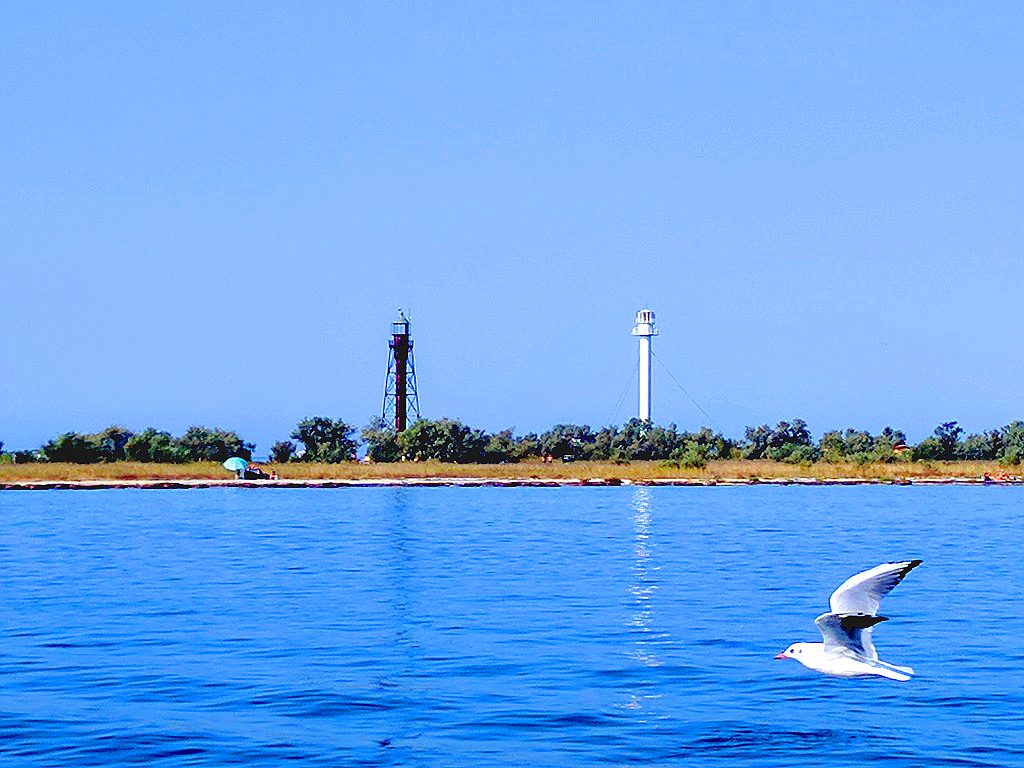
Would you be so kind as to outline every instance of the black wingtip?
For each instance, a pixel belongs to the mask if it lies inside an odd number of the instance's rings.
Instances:
[[[890,620],[886,616],[872,616],[867,614],[859,613],[857,614],[846,614],[840,616],[840,625],[844,631],[849,632],[854,629],[867,629],[879,623]]]

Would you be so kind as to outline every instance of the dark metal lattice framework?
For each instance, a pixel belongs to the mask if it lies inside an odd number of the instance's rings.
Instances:
[[[407,429],[410,414],[416,421],[420,416],[412,340],[410,333],[410,322],[400,309],[398,319],[392,323],[391,338],[389,342],[389,357],[382,412],[382,419],[386,425],[393,426],[398,433]]]

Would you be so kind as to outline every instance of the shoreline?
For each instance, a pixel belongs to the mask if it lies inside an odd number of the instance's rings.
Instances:
[[[1024,486],[1024,480],[989,482],[977,477],[944,476],[939,477],[891,478],[839,477],[827,478],[805,477],[751,478],[697,478],[679,477],[638,479],[609,477],[575,478],[444,477],[339,479],[329,478],[282,479],[274,480],[196,479],[29,480],[0,482],[0,491],[89,490],[138,489],[143,490],[178,490],[224,488],[270,489],[400,487],[588,487],[653,486],[682,487],[743,486],[765,485],[774,486],[800,485],[805,486],[913,485],[1002,486]]]

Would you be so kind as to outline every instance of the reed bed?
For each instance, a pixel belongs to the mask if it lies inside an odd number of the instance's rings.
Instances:
[[[1002,470],[996,462],[904,462],[888,464],[819,463],[803,466],[760,460],[731,460],[715,461],[700,469],[680,467],[668,462],[638,461],[623,464],[586,461],[548,464],[534,460],[519,463],[490,465],[441,463],[436,461],[383,464],[344,463],[340,464],[298,463],[260,466],[276,471],[281,479],[314,480],[397,480],[427,478],[558,479],[619,479],[636,481],[679,478],[707,481],[801,479],[835,480],[844,479],[871,479],[896,481],[905,479],[980,478],[985,471],[995,475]],[[63,481],[202,480],[227,480],[234,476],[217,463],[161,464],[129,462],[87,465],[52,463],[0,465],[0,483]]]

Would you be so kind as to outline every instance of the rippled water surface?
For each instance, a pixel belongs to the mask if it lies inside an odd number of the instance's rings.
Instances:
[[[1017,488],[827,487],[625,488],[394,488],[323,490],[58,491],[0,493],[0,761],[10,765],[213,765],[580,766],[633,764],[763,766],[807,765],[1024,766],[1024,614],[1021,522],[1024,496]],[[820,639],[812,622],[835,587],[849,575],[883,561],[915,557],[925,561],[882,605],[890,620],[875,632],[882,659],[914,666],[919,674],[909,683],[825,678],[773,656],[792,641]]]

